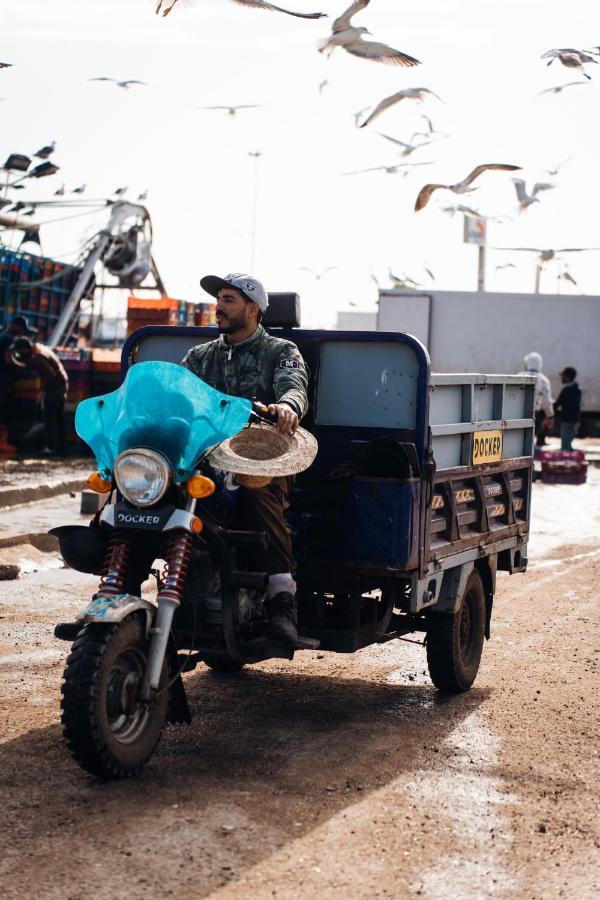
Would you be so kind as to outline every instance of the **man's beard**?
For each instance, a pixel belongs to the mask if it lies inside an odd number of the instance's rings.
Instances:
[[[245,327],[247,323],[244,315],[241,314],[233,318],[223,317],[222,322],[217,322],[217,326],[220,333],[225,335],[229,334],[233,334]]]

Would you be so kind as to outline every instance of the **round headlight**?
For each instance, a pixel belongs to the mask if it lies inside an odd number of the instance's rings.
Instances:
[[[168,461],[158,452],[145,449],[126,450],[117,458],[114,468],[114,474],[117,485],[124,498],[133,505],[140,507],[153,505],[161,499],[168,487],[171,473]]]

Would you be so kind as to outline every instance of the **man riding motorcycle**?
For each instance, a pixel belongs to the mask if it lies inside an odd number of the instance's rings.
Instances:
[[[308,406],[307,393],[308,377],[305,364],[295,343],[269,335],[260,323],[269,301],[267,292],[259,280],[250,275],[234,273],[225,277],[205,276],[200,282],[205,291],[217,299],[216,318],[221,337],[190,349],[181,364],[220,392],[264,403],[277,419],[277,428],[283,434],[294,433]],[[291,539],[284,522],[284,511],[289,505],[288,498],[293,485],[293,477],[276,477],[262,487],[251,487],[252,480],[237,475],[244,520],[248,529],[267,532],[270,539],[267,550],[257,549],[253,556],[258,570],[268,573],[267,608],[270,621],[269,634],[293,647],[298,640],[295,572],[296,566],[292,553]]]

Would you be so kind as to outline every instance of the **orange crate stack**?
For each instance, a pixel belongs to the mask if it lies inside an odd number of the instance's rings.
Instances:
[[[194,324],[198,327],[203,327],[216,324],[215,314],[216,304],[212,303],[206,303],[202,302],[195,305],[195,313]]]
[[[155,300],[149,300],[145,298],[129,297],[128,301],[127,320],[127,335],[146,325],[179,325],[180,300],[165,297]]]

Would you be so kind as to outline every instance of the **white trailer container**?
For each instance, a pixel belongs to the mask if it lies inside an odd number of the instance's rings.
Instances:
[[[433,372],[493,372],[516,373],[523,369],[523,357],[532,350],[541,353],[544,360],[544,372],[550,379],[555,398],[560,390],[559,372],[566,365],[574,366],[578,372],[578,381],[583,393],[582,411],[587,434],[600,434],[600,296],[434,291],[413,291],[391,289],[379,291],[377,331],[410,333],[419,338],[429,349]]]

